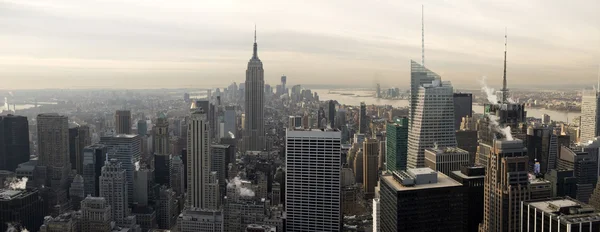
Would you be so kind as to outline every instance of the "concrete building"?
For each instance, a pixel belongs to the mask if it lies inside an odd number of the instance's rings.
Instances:
[[[454,114],[453,89],[450,82],[442,82],[438,80],[431,83],[421,85],[418,89],[418,95],[415,108],[413,114],[413,121],[411,125],[409,133],[407,167],[412,168],[425,167],[425,162],[424,153],[426,148],[437,146],[442,147],[456,147],[456,141],[454,123]]]
[[[459,130],[462,120],[463,117],[472,117],[472,102],[473,98],[471,93],[465,93],[459,92],[461,93],[454,93],[453,95],[454,109],[454,120],[455,130]]]
[[[44,204],[38,190],[11,189],[5,188],[0,190],[0,222],[0,230],[4,231],[8,231],[8,222],[14,222],[20,224],[21,229],[26,229],[29,231],[35,231],[39,229],[47,212],[44,206]]]
[[[71,169],[76,170],[79,175],[83,174],[83,151],[85,147],[91,145],[90,128],[87,126],[77,126],[69,129],[69,157],[71,164]]]
[[[543,175],[548,172],[552,169],[556,169],[559,149],[560,148],[558,144],[557,137],[553,132],[553,127],[538,127],[536,128],[529,128],[527,136],[527,144],[529,160],[530,169],[537,175]],[[539,170],[536,170],[536,165],[539,165]]]
[[[478,144],[478,142],[477,131],[473,130],[457,130],[455,134],[456,136],[457,143],[457,147],[466,151],[469,153],[469,164],[474,166],[475,162],[476,155]]]
[[[115,128],[116,134],[132,134],[131,130],[132,126],[131,111],[129,110],[117,110],[115,113]]]
[[[235,106],[225,106],[224,119],[225,122],[224,125],[224,130],[225,134],[229,134],[229,132],[230,132],[235,135],[237,134],[237,129],[238,125],[237,120],[237,115],[236,111]]]
[[[177,231],[182,232],[195,232],[199,231],[208,232],[223,232],[223,216],[221,211],[192,209],[188,209],[190,210],[186,210],[179,215],[177,225]]]
[[[83,151],[83,170],[84,188],[85,196],[89,195],[94,196],[99,196],[99,178],[101,174],[101,170],[105,160],[106,160],[107,149],[105,145],[101,144],[96,144],[85,147]]]
[[[553,197],[552,184],[549,180],[547,180],[540,178],[536,178],[534,179],[530,179],[530,183],[529,187],[530,197],[531,200],[539,200],[551,198]]]
[[[244,231],[248,225],[257,224],[262,224],[266,216],[266,211],[268,208],[266,201],[264,199],[260,200],[242,197],[235,200],[228,197],[224,201],[224,231]]]
[[[210,180],[211,159],[210,156],[210,144],[211,144],[208,119],[206,113],[202,108],[198,108],[195,104],[192,104],[190,120],[188,126],[187,160],[187,172],[188,185],[186,206],[203,209],[207,209],[208,200],[207,186]]]
[[[231,155],[232,151],[230,145],[216,144],[212,144],[211,147],[211,171],[216,173],[217,177],[220,187],[220,191],[223,193],[225,190],[226,181],[227,177],[227,164],[228,159]]]
[[[440,172],[436,172],[429,168],[420,168],[418,169],[409,169],[406,171],[397,171],[382,175],[380,182],[380,231],[385,232],[390,232],[403,231],[408,232],[415,231],[434,231],[442,227],[447,231],[464,231],[466,224],[464,221],[467,213],[464,203],[464,199],[465,195],[463,186],[461,184]]]
[[[336,104],[334,100],[330,100],[329,102],[328,100],[328,113],[329,125],[331,128],[335,128],[335,124],[336,108]]]
[[[82,176],[77,174],[74,178],[69,190],[69,195],[71,204],[71,208],[74,210],[79,210],[80,208],[80,202],[85,198],[84,180]]]
[[[386,166],[387,170],[392,172],[394,171],[405,170],[407,166],[408,133],[409,129],[408,128],[409,123],[408,118],[400,118],[386,124]]]
[[[373,231],[381,231],[381,216],[380,218],[381,212],[380,200],[379,198],[375,198],[371,201],[373,201],[372,206],[373,210],[372,214],[373,222]]]
[[[160,229],[169,229],[173,227],[177,221],[179,213],[179,209],[177,203],[177,196],[175,192],[170,189],[165,187],[166,186],[161,186],[159,193],[159,197],[157,211],[157,224]]]
[[[551,182],[552,190],[552,197],[567,197],[575,198],[577,189],[577,180],[574,174],[572,169],[553,169],[549,171],[551,172],[546,173],[543,178]]]
[[[527,166],[528,159],[527,154],[527,150],[524,146],[522,140],[512,140],[500,139],[494,141],[493,147],[487,161],[486,173],[484,187],[484,217],[479,229],[480,232],[489,232],[518,231],[521,222],[520,213],[519,202],[529,200],[530,194],[530,190]]]
[[[335,131],[307,130],[309,131],[287,131],[286,138],[286,162],[287,172],[285,178],[285,203],[287,212],[286,231],[292,232],[299,231],[341,231],[341,205],[340,201],[341,177],[341,132]],[[313,146],[318,149],[306,149]]]
[[[469,153],[462,149],[455,147],[438,148],[434,147],[435,148],[427,148],[425,151],[425,166],[448,175],[453,171],[460,171],[462,166],[468,166],[469,162]]]
[[[73,214],[69,213],[65,213],[55,217],[49,216],[45,216],[43,225],[39,227],[39,232],[75,232],[79,231],[78,228],[78,222],[73,216]]]
[[[375,189],[377,185],[379,172],[378,168],[379,160],[378,162],[379,146],[379,142],[375,139],[367,139],[363,144],[363,189],[365,198],[373,198]]]
[[[97,232],[110,232],[112,228],[111,223],[112,222],[111,218],[112,214],[110,205],[105,198],[99,197],[95,197],[87,196],[81,203],[81,220],[80,224],[82,231]]]
[[[130,211],[129,206],[126,171],[122,166],[122,164],[116,159],[112,159],[105,162],[105,164],[102,168],[102,173],[100,177],[100,197],[104,198],[111,207],[111,219],[120,225],[127,225],[131,223],[135,223],[135,217],[131,218],[129,216]]]
[[[247,226],[244,231],[247,232],[275,232],[277,231],[276,227],[265,225],[251,224]]]
[[[553,199],[523,201],[520,205],[521,211],[524,212],[521,217],[522,222],[520,227],[520,231],[533,231],[548,232],[571,231],[600,231],[600,212],[592,206],[586,204],[570,198],[555,198]]]
[[[7,115],[3,116],[0,116],[0,170],[5,170],[13,172],[16,170],[19,164],[29,161],[30,157],[29,127],[27,117],[11,115]]]
[[[128,200],[129,202],[133,202],[133,196],[134,192],[133,188],[134,182],[134,173],[136,166],[140,166],[141,156],[141,138],[139,135],[127,134],[118,134],[113,136],[100,138],[100,143],[105,145],[107,149],[107,159],[110,160],[115,159],[121,163],[122,168],[126,171]]]
[[[55,215],[60,214],[67,210],[68,206],[67,192],[68,188],[68,178],[71,170],[71,166],[69,156],[69,144],[68,117],[55,114],[38,114],[37,119],[38,145],[38,160],[36,170],[37,174],[35,178],[38,186],[44,185],[47,188],[48,194],[44,193],[45,197],[44,202],[49,213],[53,209]]]
[[[161,115],[157,120],[155,125],[153,127],[153,144],[152,142],[153,148],[153,154],[158,155],[167,155],[171,154],[170,150],[169,141],[169,124],[167,119],[165,115]]]
[[[596,90],[586,90],[588,91],[583,91],[582,96],[581,116],[580,125],[580,139],[581,143],[588,143],[588,141],[593,141],[595,137],[600,136],[600,112],[599,108],[600,102],[600,93]]]
[[[359,118],[358,133],[365,134],[369,133],[368,132],[368,128],[370,123],[370,119],[367,115],[366,110],[366,106],[364,102],[361,102],[360,105]]]
[[[245,127],[243,140],[245,144],[245,151],[262,151],[265,145],[264,118],[264,106],[265,102],[264,95],[264,74],[263,65],[257,54],[256,31],[255,32],[255,38],[253,51],[253,55],[248,64],[246,72],[245,89]]]
[[[170,164],[170,170],[169,174],[170,178],[170,185],[169,185],[174,192],[178,196],[182,195],[185,191],[185,179],[187,178],[184,172],[185,165],[184,164],[180,157],[180,155],[173,155]]]

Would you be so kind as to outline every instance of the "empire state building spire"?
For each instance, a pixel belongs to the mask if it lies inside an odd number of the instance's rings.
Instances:
[[[246,151],[262,151],[265,144],[264,119],[264,72],[263,65],[257,54],[256,31],[256,27],[255,25],[253,55],[251,59],[249,60],[246,72],[245,91],[245,118],[244,116],[245,124],[244,133],[243,137],[244,147]]]
[[[254,37],[253,53],[252,59],[258,59],[257,53],[257,49],[256,34],[256,26],[255,24]]]

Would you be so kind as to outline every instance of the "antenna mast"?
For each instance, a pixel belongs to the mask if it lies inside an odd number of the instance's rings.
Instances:
[[[506,103],[507,101],[507,97],[508,91],[507,87],[506,70],[507,44],[507,38],[506,27],[505,30],[505,40],[504,59],[504,63],[503,76],[503,80],[502,99],[502,103]]]
[[[425,47],[424,40],[424,5],[422,5],[422,66],[425,67],[424,48]]]

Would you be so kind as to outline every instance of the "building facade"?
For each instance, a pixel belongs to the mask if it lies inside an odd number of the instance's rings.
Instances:
[[[128,194],[128,201],[133,203],[133,196],[134,192],[133,188],[134,182],[134,173],[136,166],[139,167],[141,159],[141,138],[139,135],[127,134],[118,134],[112,136],[100,138],[100,143],[105,145],[107,149],[107,159],[110,160],[115,159],[121,163],[122,168],[126,171]]]
[[[386,125],[386,165],[387,170],[392,172],[395,171],[405,170],[407,166],[408,133],[409,129],[408,128],[409,122],[408,118],[400,118],[395,120],[392,122],[388,122]]]
[[[116,134],[132,134],[131,128],[132,128],[131,110],[117,110],[115,113],[115,128]]]
[[[444,148],[427,148],[425,151],[425,166],[448,175],[453,171],[460,171],[462,166],[467,166],[469,163],[469,153],[462,149],[455,147],[448,147]]]
[[[5,170],[13,172],[16,170],[19,164],[29,161],[30,155],[29,129],[27,117],[11,115],[6,115],[4,116],[0,116],[0,170]]]
[[[597,90],[586,90],[588,91],[583,91],[582,96],[581,118],[580,121],[580,140],[582,143],[586,143],[589,141],[593,141],[596,136],[600,135],[600,129],[599,125],[600,117],[599,118],[600,111],[598,110],[600,103],[600,95]]]
[[[245,89],[245,127],[243,140],[245,144],[245,150],[256,151],[262,151],[265,145],[264,118],[264,74],[263,65],[257,54],[256,33],[253,50],[253,55],[248,64],[246,72]]]
[[[188,178],[187,200],[186,204],[191,207],[206,209],[208,202],[207,190],[206,188],[210,179],[211,159],[209,155],[210,153],[210,136],[208,118],[204,110],[193,105],[188,127],[187,160],[187,180]]]

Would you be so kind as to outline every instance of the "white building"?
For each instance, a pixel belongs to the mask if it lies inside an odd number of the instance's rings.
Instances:
[[[373,231],[381,231],[380,226],[380,199],[378,198],[374,198],[373,201],[373,211],[372,215],[373,219]]]
[[[188,185],[186,205],[190,207],[206,209],[209,200],[206,187],[210,180],[211,160],[209,155],[210,149],[210,136],[208,119],[204,109],[200,108],[194,103],[191,107],[191,114],[188,125],[187,159],[187,173]]]
[[[407,167],[409,168],[425,167],[424,156],[425,149],[437,146],[442,147],[456,147],[456,140],[454,126],[454,114],[453,89],[450,82],[442,82],[439,80],[435,80],[429,84],[423,84],[418,90],[417,100],[412,123],[411,121],[409,131]]]
[[[286,140],[286,168],[287,166],[285,196],[287,217],[286,228],[288,232],[313,231],[341,231],[341,198],[340,194],[341,186],[341,132],[337,131],[317,130],[297,131],[287,131]]]
[[[135,216],[129,216],[130,213],[128,197],[128,193],[126,171],[122,166],[122,164],[116,159],[112,159],[105,162],[105,164],[102,168],[100,179],[100,197],[104,198],[111,207],[111,213],[112,215],[111,220],[115,221],[120,226],[124,226],[132,228],[136,226],[136,220]]]
[[[582,101],[580,127],[580,142],[584,144],[590,141],[594,140],[595,137],[599,135],[599,122],[600,118],[598,114],[600,113],[598,110],[600,94],[596,91],[588,90],[590,91],[583,91],[582,96]]]

